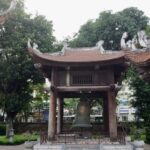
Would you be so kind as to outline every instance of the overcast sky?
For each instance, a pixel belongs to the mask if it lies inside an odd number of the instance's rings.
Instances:
[[[46,16],[47,19],[52,21],[53,23],[53,27],[55,31],[54,34],[58,40],[61,40],[68,36],[71,36],[79,30],[80,26],[87,22],[90,19],[94,19],[98,17],[99,13],[105,10],[111,10],[114,12],[120,11],[124,9],[125,8],[133,6],[136,7],[141,10],[144,11],[146,16],[150,17],[150,0],[25,0],[25,4],[27,12],[32,13],[33,15],[37,13]]]

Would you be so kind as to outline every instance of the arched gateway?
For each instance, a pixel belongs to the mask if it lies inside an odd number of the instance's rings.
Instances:
[[[81,98],[82,93],[88,97],[95,98],[103,98],[104,102],[104,130],[106,130],[111,138],[117,138],[117,132],[116,109],[116,105],[115,98],[118,91],[120,87],[121,79],[121,75],[126,69],[130,63],[129,62],[139,66],[145,62],[150,62],[150,52],[149,50],[134,52],[128,50],[114,51],[101,51],[99,45],[94,47],[82,48],[70,48],[66,46],[60,52],[52,53],[42,53],[35,48],[32,48],[30,43],[28,43],[28,51],[32,57],[36,67],[38,67],[51,82],[51,91],[50,112],[48,130],[48,135],[50,139],[54,138],[56,132],[60,133],[62,129],[63,105],[63,99],[76,97]],[[56,101],[58,98],[58,118],[56,122]]]

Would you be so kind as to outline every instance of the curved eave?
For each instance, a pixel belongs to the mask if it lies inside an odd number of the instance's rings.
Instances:
[[[150,59],[147,60],[143,62],[136,63],[135,62],[136,66],[143,67],[150,66]]]
[[[140,67],[144,66],[142,67],[147,66],[149,66],[150,64],[150,53],[148,52],[145,52],[141,53],[135,53],[133,58],[133,53],[129,54],[126,55],[126,59],[130,61],[133,65],[138,66],[142,66]],[[145,55],[143,58],[143,53]]]
[[[32,48],[28,48],[28,51],[32,58],[33,58],[34,62],[44,64],[42,65],[47,65],[54,66],[52,65],[62,66],[67,64],[71,65],[80,64],[87,64],[96,63],[108,65],[113,64],[120,64],[124,63],[126,59],[125,58],[124,54],[121,54],[119,57],[117,56],[110,59],[96,60],[84,60],[80,61],[77,59],[72,60],[70,59],[71,60],[66,59],[66,60],[59,59],[57,58],[56,60],[56,56],[49,55],[49,56],[46,54],[39,52],[39,51]],[[61,56],[60,57],[61,59]]]
[[[12,0],[12,1],[9,8],[3,12],[0,13],[0,24],[4,24],[6,20],[7,20],[9,16],[11,11],[15,9],[16,5],[16,0]]]

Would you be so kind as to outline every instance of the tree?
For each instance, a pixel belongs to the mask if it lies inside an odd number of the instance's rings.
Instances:
[[[132,106],[136,108],[137,112],[136,110],[136,115],[138,119],[143,119],[146,126],[149,126],[150,122],[150,83],[149,83],[145,81],[140,78],[138,73],[135,68],[131,67],[128,71],[127,76],[129,79],[131,88],[134,90],[132,97],[133,97],[132,104]]]
[[[132,7],[130,8],[124,9],[123,11],[115,13],[113,13],[110,11],[105,11],[101,13],[100,14],[98,18],[94,21],[89,21],[81,27],[77,36],[74,40],[70,42],[70,45],[74,47],[85,46],[93,46],[100,40],[104,40],[104,48],[107,49],[119,50],[120,48],[120,40],[122,35],[125,31],[129,33],[129,40],[134,35],[140,30],[145,29],[149,20],[148,17],[145,16],[143,12],[137,9],[137,8]]]
[[[32,81],[32,84],[39,82],[43,82],[43,76],[38,74],[40,73],[35,69],[31,59],[27,53],[27,39],[30,38],[37,42],[41,47],[44,52],[53,50],[53,42],[55,42],[55,39],[53,35],[52,22],[46,20],[44,16],[37,16],[31,20],[31,16],[27,14],[24,10],[24,5],[23,0],[19,0],[16,7],[15,11],[11,15],[10,17],[4,25],[4,31],[0,38],[0,46],[3,50],[0,56],[0,107],[7,115],[7,120],[13,120],[18,112],[20,112],[26,104],[30,102],[32,98],[31,94],[30,85]],[[6,2],[6,6],[10,1],[6,1],[0,0],[0,6]]]
[[[95,45],[95,41],[97,41],[95,28],[94,24],[92,20],[89,20],[85,25],[81,26],[80,31],[79,29],[78,37],[74,39],[75,40],[71,42],[71,46],[74,47],[80,47],[89,46],[93,46],[93,42]]]
[[[150,25],[147,25],[146,32],[149,38],[150,38]]]

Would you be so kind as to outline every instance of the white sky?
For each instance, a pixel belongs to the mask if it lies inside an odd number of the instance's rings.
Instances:
[[[136,7],[141,10],[144,11],[146,16],[150,17],[150,0],[25,0],[25,4],[27,12],[34,14],[38,13],[38,14],[46,16],[47,19],[52,21],[53,23],[53,27],[55,31],[54,34],[58,40],[61,40],[68,36],[71,36],[79,30],[80,26],[87,22],[90,19],[94,19],[98,17],[99,13],[105,10],[111,10],[114,12],[120,11],[124,9],[125,8],[133,6]]]

